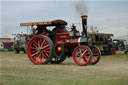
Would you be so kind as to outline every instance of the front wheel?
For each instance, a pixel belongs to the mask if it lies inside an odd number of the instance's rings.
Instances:
[[[83,66],[90,64],[92,57],[92,53],[89,47],[84,45],[83,45],[76,47],[73,53],[73,58],[76,63],[77,64]]]

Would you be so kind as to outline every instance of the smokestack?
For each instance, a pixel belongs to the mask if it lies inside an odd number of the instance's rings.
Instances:
[[[83,31],[82,35],[83,37],[87,37],[87,20],[88,16],[87,15],[83,15],[82,17],[81,15],[82,23]]]

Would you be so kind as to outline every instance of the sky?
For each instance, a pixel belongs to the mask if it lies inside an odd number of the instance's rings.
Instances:
[[[20,27],[20,23],[25,22],[34,22],[45,21],[49,21],[57,19],[61,19],[67,21],[68,23],[68,27],[71,27],[72,23],[74,23],[79,31],[82,31],[81,22],[81,18],[80,18],[82,14],[86,15],[88,15],[88,30],[90,30],[89,28],[92,26],[97,27],[98,31],[104,33],[111,33],[115,35],[113,36],[119,37],[124,36],[128,36],[128,0],[1,0],[1,4],[0,9],[1,7],[0,21],[0,37],[4,36],[5,35],[9,35],[22,32],[26,32],[27,31],[27,27]],[[79,5],[82,7],[77,7]]]

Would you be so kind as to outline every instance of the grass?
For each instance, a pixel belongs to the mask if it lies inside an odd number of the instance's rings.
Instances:
[[[120,52],[119,51],[117,55],[107,56],[102,56],[102,57],[99,63],[95,65],[84,66],[80,66],[76,65],[72,58],[72,57],[66,60],[61,64],[57,64],[53,65],[54,64],[40,65],[34,65],[28,58],[26,54],[20,53],[21,54],[16,54],[13,52],[0,52],[0,63],[1,61],[0,68],[0,85],[128,85],[128,54],[124,54]]]

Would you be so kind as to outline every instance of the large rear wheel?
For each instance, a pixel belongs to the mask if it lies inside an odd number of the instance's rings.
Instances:
[[[38,35],[40,36],[35,36],[29,41],[27,51],[29,58],[34,64],[47,64],[49,62],[52,57],[53,55],[54,57],[53,52],[53,46],[54,48],[53,43],[51,40],[51,39],[46,36],[42,35]]]
[[[92,65],[93,65],[99,62],[100,58],[101,58],[101,54],[100,50],[97,46],[93,45],[92,47],[91,45],[91,48],[93,55],[92,59],[90,63]]]
[[[83,66],[90,64],[90,62],[92,57],[92,53],[89,47],[84,45],[82,45],[77,47],[76,47],[73,53],[73,58],[76,63],[77,64]]]

